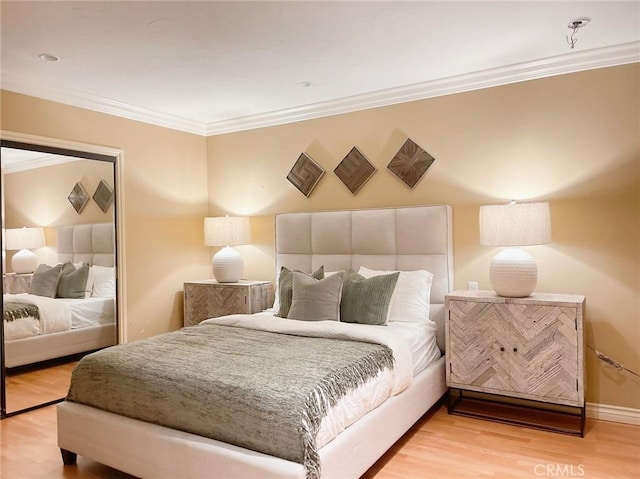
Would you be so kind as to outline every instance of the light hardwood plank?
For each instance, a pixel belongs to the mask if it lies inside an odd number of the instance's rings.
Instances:
[[[584,438],[525,428],[447,414],[444,406],[428,417],[423,418],[402,438],[364,475],[361,479],[421,479],[510,478],[565,477],[636,479],[640,476],[640,427],[588,419]],[[128,475],[79,456],[77,466],[63,466],[56,443],[56,424],[55,407],[53,406],[0,421],[0,478],[5,479],[133,479]],[[568,473],[572,466],[574,477]],[[555,476],[546,472],[553,472],[557,467]]]
[[[21,370],[17,372],[10,372],[6,379],[7,412],[12,412],[65,397],[69,388],[71,373],[78,361],[73,360],[62,364],[53,364],[34,370]]]

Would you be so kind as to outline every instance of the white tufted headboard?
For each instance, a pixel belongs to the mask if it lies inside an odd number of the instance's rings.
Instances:
[[[59,263],[69,261],[76,263],[83,262],[99,266],[115,266],[115,229],[113,223],[98,223],[94,224],[85,224],[62,226],[57,226],[57,254]]]
[[[426,269],[434,275],[431,293],[431,317],[438,325],[438,345],[444,351],[444,295],[453,290],[452,208],[447,205],[302,213],[276,214],[276,275],[282,266],[307,272],[313,271],[323,264],[326,272],[352,268],[357,271],[360,266],[381,270],[411,270]]]

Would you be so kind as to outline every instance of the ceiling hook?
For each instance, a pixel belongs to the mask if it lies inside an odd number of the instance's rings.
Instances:
[[[578,29],[578,27],[575,27],[572,32],[570,37],[568,36],[566,36],[567,43],[569,44],[571,49],[573,49],[578,40],[579,39],[573,37],[576,33]]]
[[[570,37],[566,35],[566,40],[569,45],[571,49],[573,49],[578,40],[575,36],[578,30],[583,27],[587,25],[592,19],[588,17],[581,17],[570,21],[567,27],[572,30]]]

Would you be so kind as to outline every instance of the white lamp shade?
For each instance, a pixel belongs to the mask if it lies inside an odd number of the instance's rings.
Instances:
[[[480,206],[480,244],[487,246],[521,246],[545,244],[551,242],[551,229],[549,204],[545,201],[535,203],[514,203],[499,205]]]
[[[249,217],[235,217],[226,216],[222,217],[210,217],[204,219],[204,224],[205,244],[208,246],[231,246],[248,244],[251,240],[250,225]]]
[[[35,249],[40,248],[45,246],[45,237],[43,228],[39,227],[22,227],[24,228],[7,229],[5,232],[5,238],[6,242],[5,247],[8,250]]]
[[[537,266],[534,258],[516,246],[537,245],[551,242],[551,229],[549,204],[545,202],[531,203],[480,206],[479,218],[480,226],[480,244],[488,246],[508,246],[492,259],[490,266],[490,280],[495,291],[498,295],[508,297],[527,297],[534,291],[537,283]]]

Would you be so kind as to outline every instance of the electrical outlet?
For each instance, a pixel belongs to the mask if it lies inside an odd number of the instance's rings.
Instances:
[[[468,282],[468,289],[471,290],[478,290],[478,282],[473,281],[469,281],[471,282]]]

